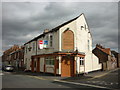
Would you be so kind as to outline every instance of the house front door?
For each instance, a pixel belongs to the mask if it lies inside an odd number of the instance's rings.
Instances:
[[[75,70],[74,61],[75,63],[74,58],[74,57],[69,56],[71,57],[63,56],[62,58],[61,71],[61,76],[64,77],[72,77],[76,74],[74,72]]]

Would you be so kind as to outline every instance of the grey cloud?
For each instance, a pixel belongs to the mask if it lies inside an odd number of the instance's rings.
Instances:
[[[89,2],[85,3],[68,3],[62,2],[56,3],[50,2],[52,3],[3,3],[2,12],[2,22],[3,36],[3,40],[4,44],[3,46],[5,49],[9,47],[9,45],[15,44],[19,44],[20,45],[30,40],[34,37],[36,37],[36,34],[40,34],[45,28],[51,29],[79,15],[84,12],[87,19],[93,38],[93,45],[95,45],[97,43],[102,43],[109,47],[113,48],[117,48],[117,42],[115,41],[117,38],[117,31],[118,33],[117,27],[118,23],[117,22],[118,16],[117,7],[117,3],[91,3],[93,2],[87,3]],[[115,44],[109,45],[112,42]],[[30,37],[26,37],[29,35],[30,35]]]

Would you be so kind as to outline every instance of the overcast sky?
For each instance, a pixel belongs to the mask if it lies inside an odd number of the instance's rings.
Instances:
[[[99,43],[106,47],[110,47],[112,49],[117,50],[118,48],[118,3],[112,2],[102,2],[104,3],[96,2],[71,2],[72,3],[64,2],[35,2],[37,3],[29,2],[5,2],[3,3],[2,4],[2,43],[3,51],[9,48],[13,45],[15,44],[22,45],[28,41],[32,39],[42,33],[44,29],[51,29],[67,21],[76,17],[82,13],[84,13],[87,19],[93,39],[93,47],[95,47],[95,44]]]

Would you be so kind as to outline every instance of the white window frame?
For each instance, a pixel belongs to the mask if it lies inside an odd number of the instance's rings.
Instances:
[[[54,65],[55,64],[54,61],[55,60],[54,57],[46,57],[45,59],[46,65]]]
[[[84,63],[84,58],[82,57],[80,57],[79,61],[80,59],[80,66],[84,66],[85,62]]]
[[[35,43],[33,41],[33,49],[31,50],[35,51]]]

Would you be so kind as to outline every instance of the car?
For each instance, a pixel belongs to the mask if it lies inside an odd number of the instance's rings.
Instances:
[[[4,67],[4,70],[7,71],[14,71],[14,66],[10,65],[8,65]]]

